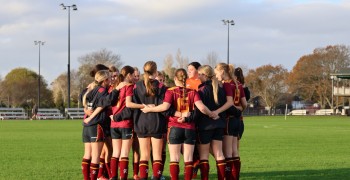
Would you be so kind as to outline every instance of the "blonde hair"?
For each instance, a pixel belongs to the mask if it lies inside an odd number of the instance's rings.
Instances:
[[[205,75],[210,79],[212,80],[213,94],[215,103],[218,105],[219,104],[218,95],[218,91],[219,83],[216,77],[215,76],[213,68],[208,65],[204,65],[199,67],[198,72],[199,72]]]
[[[97,71],[95,75],[95,81],[92,86],[93,87],[88,88],[88,89],[84,95],[83,98],[83,106],[86,107],[87,107],[86,97],[88,93],[92,90],[97,86],[102,84],[103,82],[104,81],[109,78],[109,74],[110,75],[108,70],[99,70],[101,71]]]
[[[235,82],[236,88],[235,94],[233,99],[236,104],[239,102],[240,96],[240,91],[238,87],[238,84],[236,78],[234,78],[234,72],[235,70],[234,65],[230,64],[220,63],[215,67],[218,70],[223,70],[226,74],[227,72],[227,74],[229,78],[229,80],[233,80],[234,84]]]
[[[157,71],[157,64],[153,61],[147,61],[144,65],[143,70],[144,68],[144,75],[143,73],[145,88],[146,86],[146,95],[149,96],[154,96],[155,94],[154,86],[153,88],[152,85],[150,81],[150,76],[153,76]]]

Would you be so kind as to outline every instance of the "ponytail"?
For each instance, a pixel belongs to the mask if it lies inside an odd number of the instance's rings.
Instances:
[[[239,67],[235,69],[234,74],[237,78],[237,79],[243,86],[245,83],[243,72],[241,68]]]
[[[240,101],[240,91],[238,85],[239,85],[236,79],[235,77],[234,79],[234,74],[235,70],[234,65],[230,64],[228,65],[229,67],[229,74],[230,78],[234,83],[236,87],[234,98],[233,101],[234,99],[234,104],[238,104]]]
[[[155,90],[151,83],[151,78],[149,78],[154,76],[151,76],[157,72],[157,66],[155,62],[153,61],[147,61],[144,66],[144,82],[146,89],[146,95],[149,96],[154,96],[155,94]]]
[[[211,77],[212,83],[213,92],[215,104],[219,105],[217,104],[219,104],[218,95],[218,88],[219,84],[217,78],[214,76]]]
[[[128,74],[133,74],[135,70],[134,69],[133,67],[129,66],[124,66],[121,70],[117,78],[116,85],[114,86],[118,86],[121,82],[123,82]]]

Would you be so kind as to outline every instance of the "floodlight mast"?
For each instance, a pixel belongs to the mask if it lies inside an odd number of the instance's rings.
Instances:
[[[228,30],[228,34],[227,38],[228,36],[227,45],[227,64],[229,64],[229,28],[231,24],[232,26],[235,25],[234,21],[232,20],[227,20],[223,19],[222,22],[223,20],[224,25],[227,25]]]
[[[74,11],[78,10],[76,5],[74,4],[70,6],[67,6],[62,3],[60,5],[64,11],[65,10],[68,9],[68,57],[67,74],[67,87],[68,87],[67,91],[68,95],[67,102],[67,107],[70,108],[70,9],[72,8],[73,12]]]
[[[40,79],[41,78],[40,71],[40,61],[41,63],[40,54],[41,54],[40,50],[42,45],[44,45],[45,42],[43,41],[34,41],[34,44],[37,45],[38,45],[39,49],[39,53],[38,68],[38,93],[37,108],[41,107],[40,106],[40,94],[41,96],[40,89],[41,89],[40,86],[41,86]]]

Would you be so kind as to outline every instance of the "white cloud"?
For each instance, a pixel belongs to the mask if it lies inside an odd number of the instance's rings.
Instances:
[[[170,53],[174,55],[179,47],[184,55],[195,60],[201,60],[211,51],[217,52],[220,59],[226,61],[227,47],[227,28],[222,24],[221,19],[233,19],[237,24],[230,29],[230,59],[236,64],[245,64],[251,68],[266,64],[282,64],[290,69],[303,54],[311,53],[313,49],[331,44],[350,44],[349,33],[350,25],[345,18],[350,17],[350,1],[329,1],[261,0],[118,0],[79,0],[68,4],[77,4],[79,11],[71,11],[71,68],[75,70],[79,66],[77,58],[87,53],[105,48],[121,55],[122,59],[126,64],[142,66],[143,62],[148,59],[153,59],[160,63],[161,68],[163,58]],[[67,66],[67,11],[63,11],[59,6],[62,1],[52,1],[38,0],[34,1],[20,0],[15,1],[11,0],[3,4],[0,8],[0,53],[1,59],[0,74],[4,77],[8,71],[19,66],[31,68],[36,71],[37,67],[37,47],[33,45],[33,40],[42,40],[47,42],[42,50],[42,75],[50,82],[60,74],[65,73]]]

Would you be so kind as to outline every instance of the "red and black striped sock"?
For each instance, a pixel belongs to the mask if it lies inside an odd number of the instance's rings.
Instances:
[[[85,180],[90,180],[90,166],[91,160],[89,159],[84,159],[83,157],[82,161],[82,165],[81,163],[82,167],[82,172],[84,179]]]
[[[110,168],[111,174],[110,178],[114,179],[118,179],[118,170],[119,158],[115,157],[112,157],[111,160],[110,165],[111,163]]]
[[[217,170],[217,174],[218,180],[224,180],[225,178],[225,169],[226,165],[225,160],[220,160],[216,161]]]
[[[188,161],[190,162],[185,162],[184,178],[186,180],[190,180],[192,179],[193,171],[193,161]]]
[[[143,179],[147,179],[148,177],[148,161],[140,161],[139,164],[140,178]]]
[[[178,180],[179,172],[179,163],[177,162],[170,162],[169,168],[170,170],[170,174],[171,180]]]
[[[97,164],[91,163],[90,166],[90,179],[94,180],[97,179],[99,167],[99,164]]]
[[[209,176],[209,164],[208,160],[200,160],[199,166],[201,173],[201,180],[208,180]]]
[[[120,179],[123,180],[127,180],[128,174],[128,165],[129,161],[128,157],[122,157],[119,162],[120,175]]]

